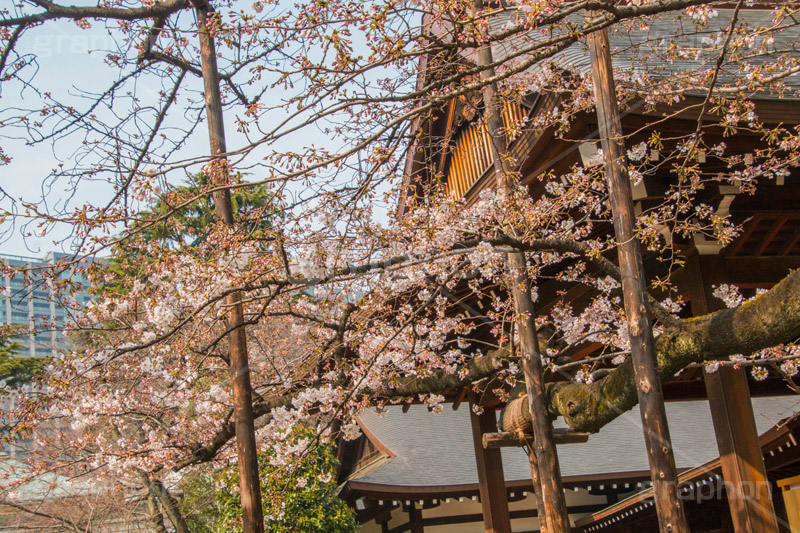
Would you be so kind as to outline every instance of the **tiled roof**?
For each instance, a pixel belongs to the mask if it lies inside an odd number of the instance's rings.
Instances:
[[[387,415],[380,417],[373,411],[363,413],[359,420],[371,433],[397,456],[357,478],[359,481],[379,484],[409,486],[454,485],[477,483],[477,476],[468,408],[465,404],[456,412],[447,406],[442,414],[435,415],[422,405],[413,405],[406,414],[397,406],[389,407]],[[638,408],[620,416],[582,444],[558,445],[559,458],[563,477],[647,471],[648,465]],[[719,456],[708,403],[704,401],[668,402],[667,412],[678,468],[688,468],[700,465]],[[753,398],[753,403],[758,433],[763,433],[785,418],[800,410],[800,397]],[[521,448],[503,448],[502,453],[506,481],[528,479],[530,475],[527,457]]]
[[[698,29],[690,17],[677,18],[675,13],[663,14],[647,19],[647,25],[637,23],[630,27],[618,25],[609,33],[614,69],[618,77],[625,71],[634,78],[644,72],[656,78],[673,78],[710,71],[715,68],[719,54],[720,42],[724,41],[725,31],[732,18],[733,9],[717,9],[718,15],[708,20],[708,27]],[[746,75],[739,67],[757,67],[774,63],[785,52],[795,59],[800,55],[796,28],[784,21],[785,29],[775,33],[773,43],[762,43],[763,38],[754,38],[752,48],[745,50],[746,60],[725,63],[718,79],[718,87],[728,84],[741,84]],[[583,75],[592,73],[587,45],[585,39],[558,53],[554,57],[536,64],[527,70],[535,72],[549,65]],[[553,33],[548,30],[533,30],[526,34],[519,34],[493,46],[493,57],[497,60],[516,55],[520,61],[525,59],[527,53],[520,54],[535,42],[554,37],[566,31],[556,29]],[[774,14],[769,9],[746,9],[738,14],[738,23],[752,29],[773,27]],[[667,58],[650,52],[667,50],[670,39],[694,53],[678,58]],[[490,17],[489,24],[495,32],[515,22],[513,13],[508,12]],[[791,91],[800,91],[800,73],[795,73],[782,80]],[[576,25],[583,24],[584,14],[571,15],[568,20]]]

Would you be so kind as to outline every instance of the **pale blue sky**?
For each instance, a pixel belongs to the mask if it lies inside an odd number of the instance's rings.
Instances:
[[[24,34],[18,49],[35,54],[38,67],[35,84],[42,93],[50,92],[56,100],[75,102],[78,109],[87,107],[75,95],[77,88],[86,91],[103,91],[118,77],[119,70],[105,63],[105,50],[113,49],[115,45],[104,26],[95,22],[89,30],[81,30],[71,21],[51,21]],[[71,165],[76,150],[80,148],[82,138],[74,135],[53,144],[48,142],[28,147],[24,140],[11,138],[19,135],[7,127],[0,131],[0,145],[12,159],[11,165],[0,167],[0,185],[14,199],[36,200],[42,197],[42,182],[57,165]],[[40,255],[48,251],[62,248],[62,244],[53,244],[68,235],[66,228],[52,230],[43,238],[36,235],[23,236],[18,225],[12,233],[7,234],[2,246],[2,252],[26,255]],[[4,83],[0,95],[0,108],[40,108],[41,100],[34,90],[21,87],[20,83]],[[306,128],[303,132],[281,141],[275,149],[295,149],[311,143],[320,146],[334,144],[317,128]],[[83,182],[70,206],[85,202],[97,203],[108,197],[112,189],[108,184]],[[182,158],[206,156],[208,152],[207,130],[203,123],[180,152]],[[246,138],[236,131],[233,113],[228,112],[225,117],[229,152],[246,145]],[[156,103],[159,92],[170,88],[152,78],[137,84],[137,92],[143,102],[151,95]],[[52,206],[62,202],[73,190],[72,184],[61,181],[47,193]],[[265,147],[243,162],[243,168],[256,162],[272,148]],[[201,81],[192,74],[187,74],[186,84],[199,93]],[[279,90],[272,90],[267,98],[270,104],[283,97]],[[266,172],[262,169],[254,168],[248,172],[256,180]],[[187,12],[180,16],[185,23],[191,23],[193,13]],[[170,181],[179,181],[183,176],[178,172],[171,174]],[[0,201],[0,206],[7,209],[11,202],[6,198]],[[8,219],[0,228],[7,231],[10,223]],[[15,114],[7,112],[0,120]],[[35,233],[33,227],[25,232]]]

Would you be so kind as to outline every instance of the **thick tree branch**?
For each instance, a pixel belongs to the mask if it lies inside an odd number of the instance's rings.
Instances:
[[[155,491],[169,519],[172,523],[176,533],[190,533],[189,527],[182,515],[180,511],[178,502],[163,485],[159,479],[153,479],[151,486],[151,490]]]
[[[800,334],[800,271],[796,271],[763,295],[734,309],[728,309],[694,319],[680,320],[655,340],[659,373],[663,381],[668,381],[681,369],[692,363],[724,358],[732,354],[747,353],[795,340]],[[626,361],[606,377],[589,385],[563,382],[551,383],[547,386],[551,413],[555,416],[562,415],[573,430],[595,432],[618,416],[636,405],[636,392],[631,362]],[[430,393],[457,390],[493,375],[504,366],[504,359],[509,357],[507,350],[494,350],[467,363],[469,374],[461,378],[458,373],[434,372],[429,375],[404,377],[378,391],[363,391],[376,398],[390,400]],[[233,423],[229,421],[206,444],[199,446],[174,466],[176,470],[213,459],[216,453],[235,436]],[[291,405],[292,395],[287,395],[256,402],[253,410],[256,418],[264,417],[277,407]],[[526,398],[517,398],[510,401],[508,410],[513,410],[516,403],[525,406]],[[528,409],[521,409],[523,418]]]
[[[187,0],[166,0],[150,6],[134,8],[121,8],[94,6],[64,6],[45,0],[34,0],[35,4],[45,10],[40,13],[0,20],[0,27],[6,27],[39,23],[54,19],[70,19],[74,20],[87,19],[107,19],[131,21],[144,19],[165,17],[189,6]]]
[[[736,308],[723,310],[701,317],[681,321],[679,326],[668,329],[655,340],[659,374],[663,381],[668,381],[681,369],[692,363],[723,358],[739,353],[748,354],[761,349],[793,341],[800,335],[800,271],[795,271],[773,288],[759,297]],[[551,411],[554,415],[562,415],[574,430],[595,432],[624,412],[636,405],[636,393],[632,365],[629,359],[605,378],[589,385],[573,383],[552,383],[549,387]]]

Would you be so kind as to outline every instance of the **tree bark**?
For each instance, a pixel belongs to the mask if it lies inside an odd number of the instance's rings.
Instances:
[[[264,529],[260,490],[251,385],[244,322],[244,314],[240,293],[230,293],[225,301],[228,308],[227,323],[228,328],[230,369],[233,393],[235,425],[243,526],[244,533],[262,533]],[[219,79],[214,40],[207,27],[206,22],[211,11],[205,0],[195,0],[196,14],[199,33],[207,119],[211,157],[220,159],[223,164],[226,147]],[[223,188],[213,193],[216,217],[227,226],[234,226],[234,217],[229,189]],[[222,186],[227,184],[227,168],[223,168],[226,182]]]
[[[665,330],[655,341],[655,351],[658,373],[664,381],[671,379],[676,373],[690,363],[722,359],[732,354],[748,353],[794,340],[800,333],[800,271],[795,271],[766,293],[736,308],[723,310],[701,317],[681,321],[679,326]],[[548,383],[548,393],[551,411],[563,415],[570,427],[577,431],[596,432],[618,416],[634,407],[637,401],[632,361],[628,360],[608,376],[589,385],[574,383]]]
[[[152,480],[150,485],[151,489],[158,497],[162,504],[163,508],[174,528],[176,533],[190,533],[190,530],[180,511],[178,502],[163,485],[160,480]]]
[[[151,484],[148,481],[148,487],[147,502],[149,517],[152,526],[155,533],[167,533],[161,512],[158,505],[158,501],[154,490]]]
[[[679,486],[660,378],[656,366],[652,325],[646,297],[647,289],[640,247],[635,230],[635,215],[613,74],[608,33],[604,29],[589,35],[589,44],[592,66],[597,115],[616,238],[625,312],[627,319],[635,381],[655,498],[659,526],[662,533],[689,532],[688,524],[678,492]]]
[[[523,370],[534,439],[532,446],[538,468],[539,496],[544,508],[544,518],[547,531],[551,533],[570,532],[570,523],[562,484],[557,452],[553,437],[552,424],[549,415],[545,393],[543,372],[535,321],[536,312],[531,295],[531,281],[528,274],[528,265],[524,252],[512,252],[507,255],[511,289],[520,337],[521,366]],[[502,107],[498,97],[497,84],[491,83],[483,87],[484,118],[491,142],[498,189],[504,190],[511,200],[514,176],[508,161],[508,143],[502,128]],[[494,76],[494,69],[487,66],[493,63],[491,46],[485,43],[477,50],[478,66],[483,68],[480,78],[488,79]],[[473,0],[474,15],[483,9],[483,0]]]

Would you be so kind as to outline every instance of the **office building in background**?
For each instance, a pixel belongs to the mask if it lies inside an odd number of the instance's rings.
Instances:
[[[13,277],[7,273],[3,275],[2,286],[2,298],[0,302],[0,324],[18,326],[24,326],[27,331],[13,338],[24,347],[16,354],[21,356],[42,357],[52,356],[66,344],[66,336],[63,330],[65,324],[69,324],[75,310],[85,305],[91,300],[86,290],[88,284],[79,273],[70,270],[59,275],[61,279],[68,278],[80,289],[69,295],[57,295],[50,284],[41,279],[41,271],[57,263],[65,254],[50,252],[42,258],[0,254],[0,259],[3,264],[16,270],[22,268],[28,272],[28,277],[19,272]],[[36,325],[35,332],[30,326]]]

